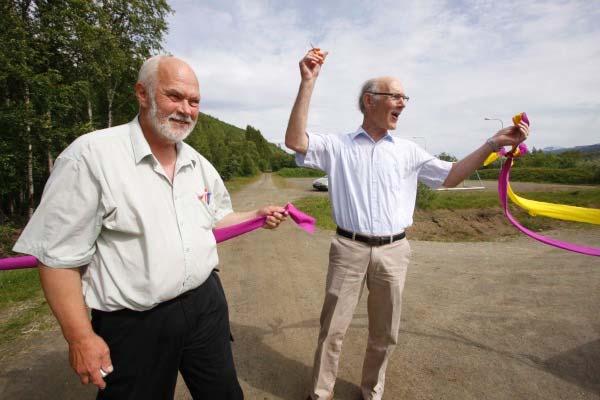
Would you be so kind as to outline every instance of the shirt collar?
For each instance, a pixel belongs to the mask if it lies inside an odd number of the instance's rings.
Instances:
[[[137,165],[146,157],[153,154],[152,153],[151,149],[142,131],[139,121],[139,114],[130,123],[130,129],[131,139],[135,161]],[[177,163],[176,161],[177,168],[191,163],[195,165],[195,161],[189,149],[181,142],[176,143],[177,157]]]
[[[366,132],[362,126],[359,126],[357,130],[352,134],[352,139],[356,139],[357,137],[362,135],[363,136],[367,138],[371,141],[374,142],[373,138]],[[386,131],[386,135],[381,139],[386,140],[395,143],[395,138],[388,132],[390,131]]]
[[[135,115],[137,116],[130,122],[130,133],[133,151],[136,164],[137,164],[143,159],[147,156],[152,154],[150,147],[145,138],[142,131],[141,127],[139,123],[139,115]]]

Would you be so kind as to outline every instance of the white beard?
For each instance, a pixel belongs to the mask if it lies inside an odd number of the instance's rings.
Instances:
[[[189,116],[182,115],[177,112],[175,112],[167,116],[159,115],[157,105],[155,99],[151,97],[150,121],[153,128],[162,138],[172,143],[178,143],[186,139],[193,130],[196,124],[197,120],[195,121]],[[179,129],[173,129],[170,125],[169,121],[171,118],[190,123],[187,127]]]

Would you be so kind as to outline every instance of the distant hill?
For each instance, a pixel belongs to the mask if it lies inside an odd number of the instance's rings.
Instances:
[[[600,153],[600,143],[598,144],[588,145],[582,146],[578,146],[567,148],[547,147],[541,150],[547,153],[554,153],[559,154],[561,153],[575,151],[583,153]]]
[[[213,164],[224,179],[228,179],[235,176],[248,176],[253,175],[259,171],[275,171],[281,168],[294,166],[293,157],[266,140],[258,129],[248,126],[243,129],[206,114],[200,113],[197,125],[186,141]]]

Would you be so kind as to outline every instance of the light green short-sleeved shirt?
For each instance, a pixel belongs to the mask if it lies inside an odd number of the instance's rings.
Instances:
[[[162,167],[152,153],[136,118],[127,124],[86,134],[78,138],[57,158],[54,168],[45,188],[40,204],[14,247],[14,251],[35,256],[44,264],[51,267],[64,268],[84,266],[82,278],[84,299],[89,307],[106,311],[112,311],[125,308],[143,311],[201,285],[218,263],[217,247],[212,230],[217,221],[232,212],[231,200],[222,180],[213,166],[185,142],[178,144],[175,177],[172,184],[164,173]]]

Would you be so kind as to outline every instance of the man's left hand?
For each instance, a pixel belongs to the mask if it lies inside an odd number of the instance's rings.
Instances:
[[[525,122],[521,121],[518,125],[504,128],[497,132],[492,138],[498,146],[515,146],[526,140],[529,134],[529,126]]]
[[[269,229],[273,229],[278,227],[280,223],[287,219],[287,213],[283,207],[277,206],[267,206],[258,210],[258,216],[266,216],[266,221],[262,228]]]

